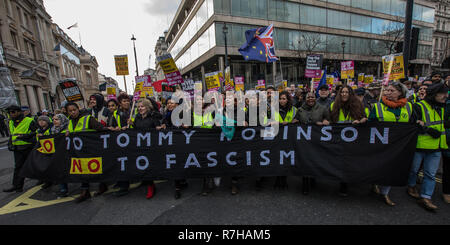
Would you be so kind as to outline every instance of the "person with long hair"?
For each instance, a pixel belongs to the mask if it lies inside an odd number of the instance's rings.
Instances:
[[[367,122],[367,117],[364,110],[363,103],[361,103],[350,86],[346,85],[341,87],[338,91],[334,102],[330,106],[330,118],[332,123],[336,123],[341,124],[345,123],[358,124]],[[348,196],[348,188],[347,183],[341,182],[340,185],[340,195],[344,197]]]
[[[288,91],[284,91],[279,94],[279,107],[278,111],[273,111],[274,115],[274,122],[271,122],[271,124],[278,123],[284,125],[290,124],[291,123],[295,123],[295,117],[297,113],[298,109],[294,106],[293,105],[292,99]],[[285,176],[277,176],[274,186],[274,188],[279,189],[285,189],[288,187],[287,182],[287,177]]]

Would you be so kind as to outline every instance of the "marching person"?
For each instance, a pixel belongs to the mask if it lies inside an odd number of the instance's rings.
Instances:
[[[347,123],[358,124],[367,122],[367,118],[364,111],[363,105],[354,94],[353,90],[350,86],[346,85],[341,87],[337,93],[335,101],[330,105],[330,118],[332,123]],[[347,183],[340,182],[340,196],[344,197],[348,196],[348,188]]]
[[[182,99],[177,103],[175,98],[174,97],[170,97],[169,99],[168,97],[166,108],[163,117],[161,129],[172,129],[183,128],[187,128],[187,126],[182,125],[178,126],[178,127],[173,124],[172,119],[171,120],[173,110],[183,103]],[[189,185],[188,184],[185,179],[179,179],[175,180],[175,199],[177,199],[181,198],[181,190],[187,187]]]
[[[431,202],[432,197],[436,183],[435,176],[440,164],[441,158],[441,151],[448,149],[445,132],[444,123],[444,108],[448,94],[448,88],[442,83],[436,83],[427,88],[425,99],[414,105],[414,111],[417,116],[417,123],[422,126],[422,130],[419,134],[415,153],[411,170],[409,175],[407,192],[412,197],[417,198],[419,204],[429,211],[435,211],[439,208]],[[423,160],[424,175],[423,182],[421,187],[420,194],[416,187],[417,174]]]
[[[36,135],[38,144],[39,144],[39,137],[45,136],[53,134],[53,133],[51,130],[53,125],[51,122],[50,118],[46,115],[42,115],[38,117],[38,126],[39,126],[36,132],[38,134]],[[52,182],[47,181],[45,182],[40,180],[40,181],[37,182],[36,186],[43,184],[41,188],[43,189],[47,189],[52,186]]]
[[[329,107],[332,102],[332,98],[331,100],[330,95],[329,87],[326,83],[318,88],[319,92],[318,90],[319,98],[314,102],[326,108],[330,108]]]
[[[292,99],[289,93],[285,91],[284,91],[279,94],[279,110],[277,111],[273,111],[275,118],[274,116],[275,121],[270,124],[276,123],[280,124],[285,125],[289,124],[293,122],[298,110],[297,108],[293,106],[292,101]],[[287,177],[285,176],[277,176],[274,186],[274,188],[284,189],[288,188],[287,181]]]
[[[69,119],[63,114],[56,114],[53,118],[53,126],[51,129],[52,134],[66,134],[68,125],[69,123]],[[66,183],[62,183],[60,184],[59,185],[59,192],[56,194],[58,198],[68,197],[68,184]]]
[[[364,98],[364,104],[366,105],[370,105],[371,109],[373,106],[373,105],[379,102],[381,90],[381,84],[378,82],[373,82],[368,86],[367,91],[368,91]]]
[[[370,104],[364,103],[364,97],[366,93],[364,88],[361,87],[354,90],[354,92],[359,101],[363,104],[365,113],[368,118],[370,113],[370,112],[372,108]]]
[[[416,103],[424,99],[426,95],[426,90],[429,85],[427,84],[423,84],[419,86],[418,92],[413,94],[409,97],[409,101],[412,103]]]
[[[150,100],[146,99],[140,99],[137,103],[138,114],[133,122],[130,118],[128,123],[133,130],[148,131],[152,129],[156,129],[160,130],[161,128],[159,119],[152,118],[152,112],[156,109]],[[147,186],[147,191],[146,198],[151,199],[155,194],[156,190],[155,185],[153,180],[143,180],[143,184]],[[128,186],[121,186],[121,189],[118,191],[128,192],[129,187],[129,183],[130,182],[126,182]]]
[[[324,107],[317,103],[317,100],[315,94],[311,92],[309,92],[306,97],[306,102],[299,108],[295,116],[293,123],[308,124],[315,124],[321,126],[328,126],[330,123],[329,112],[328,107]],[[302,178],[302,191],[304,195],[308,195],[311,189],[311,185],[314,180],[312,177],[304,176]]]
[[[10,134],[10,138],[8,144],[9,150],[14,152],[14,160],[15,162],[13,178],[12,187],[2,190],[5,192],[22,192],[25,178],[18,176],[27,158],[31,152],[36,141],[35,134],[38,127],[34,119],[29,117],[25,117],[20,107],[18,106],[10,106],[7,110],[9,114],[10,118],[9,125]]]
[[[369,117],[369,121],[391,122],[400,123],[413,123],[416,121],[413,113],[412,104],[407,101],[406,96],[408,91],[407,87],[399,82],[391,82],[388,86],[384,91],[381,102],[375,104],[371,112]],[[390,199],[389,194],[391,187],[389,186],[378,186],[374,185],[373,190],[376,194],[381,194],[383,200],[387,205],[391,206],[395,206],[397,204]]]
[[[70,117],[67,130],[66,132],[66,136],[69,136],[69,133],[87,132],[104,131],[107,129],[93,117],[90,113],[87,115],[83,115],[80,113],[80,109],[78,105],[72,102],[67,103],[65,108],[68,113]],[[79,197],[75,199],[75,203],[80,203],[92,197],[89,191],[89,183],[82,183],[81,188],[81,193]],[[113,128],[108,128],[111,129]]]
[[[214,125],[214,116],[212,113],[204,114],[205,110],[208,106],[208,104],[203,103],[203,99],[202,96],[198,95],[194,98],[194,106],[192,112],[193,114],[191,118],[191,124],[193,128],[201,128],[212,129]],[[204,177],[203,180],[201,195],[206,196],[213,190],[214,186],[214,182],[212,177]],[[202,112],[199,116],[194,108],[196,107],[201,108]]]
[[[91,107],[90,112],[91,116],[92,116],[100,123],[104,126],[106,126],[109,112],[105,106],[105,100],[103,96],[103,95],[96,93],[92,95],[91,95],[89,99],[89,106]]]

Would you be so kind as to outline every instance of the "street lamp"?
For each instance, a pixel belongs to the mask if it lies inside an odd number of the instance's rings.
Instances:
[[[134,53],[135,58],[136,70],[136,76],[139,76],[138,66],[137,59],[136,49],[135,42],[137,40],[134,35],[133,33],[131,40],[133,41]]]
[[[227,28],[226,23],[224,23],[223,30],[222,30],[224,35],[225,47],[225,66],[228,67],[228,55],[227,46],[227,42],[228,26]]]
[[[341,44],[343,52],[342,51],[343,55],[343,61],[345,61],[345,46],[346,44],[344,40],[343,40]]]

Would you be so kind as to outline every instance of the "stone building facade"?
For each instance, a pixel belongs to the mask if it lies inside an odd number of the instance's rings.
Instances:
[[[4,50],[4,56],[6,65],[9,69],[14,82],[17,100],[21,106],[28,106],[33,114],[45,109],[50,110],[58,109],[65,99],[58,86],[59,81],[68,78],[76,78],[84,95],[91,93],[98,92],[98,64],[96,58],[80,47],[60,28],[53,22],[50,15],[46,12],[43,0],[0,0],[0,41]]]

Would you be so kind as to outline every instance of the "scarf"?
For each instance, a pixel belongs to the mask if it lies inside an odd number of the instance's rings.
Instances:
[[[51,129],[52,132],[56,134],[57,133],[59,133],[67,128],[69,123],[69,119],[63,114],[57,114],[56,117],[60,120],[61,124],[60,126],[53,126]]]
[[[384,95],[382,98],[382,102],[387,106],[391,108],[397,109],[395,108],[400,108],[404,107],[407,103],[407,99],[405,98],[400,99],[396,101],[394,101],[388,100]]]

